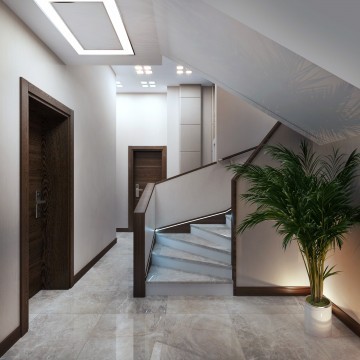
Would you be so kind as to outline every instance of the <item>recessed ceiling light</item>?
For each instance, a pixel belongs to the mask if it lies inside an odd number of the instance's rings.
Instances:
[[[151,70],[151,66],[144,66],[144,68],[143,66],[144,70]]]
[[[177,70],[177,74],[181,75],[181,74],[185,73],[181,70]]]
[[[136,71],[138,75],[140,75],[144,74],[144,71],[142,70],[138,70]]]
[[[121,83],[120,81],[116,81],[117,86],[118,84],[122,84]]]
[[[155,81],[149,81],[150,86],[151,85],[155,84]]]
[[[147,81],[141,81],[141,84],[147,84]]]
[[[189,74],[187,75],[192,74],[192,71],[190,70],[186,70],[186,74]]]
[[[135,70],[142,70],[142,66],[138,65],[136,67],[135,65]]]
[[[177,66],[177,70],[183,70],[184,67],[182,66]]]
[[[155,88],[157,86],[153,84],[150,85],[151,88]]]
[[[150,86],[148,85],[142,85],[142,87],[147,88]]]
[[[118,84],[115,86],[119,87],[123,87],[123,85],[122,84]]]
[[[152,71],[150,70],[146,70],[145,73],[146,74],[148,75],[152,74]]]
[[[134,55],[134,52],[116,4],[115,0],[64,0],[60,1],[63,3],[84,2],[82,3],[91,2],[101,2],[104,6],[115,31],[118,38],[122,46],[122,50],[85,50],[55,9],[50,3],[61,2],[57,0],[34,0],[39,7],[75,50],[80,55]]]

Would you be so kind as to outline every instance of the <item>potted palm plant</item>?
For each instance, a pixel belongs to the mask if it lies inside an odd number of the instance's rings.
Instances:
[[[331,302],[323,294],[323,284],[325,279],[338,273],[333,267],[326,266],[326,260],[330,252],[337,248],[341,249],[345,235],[354,224],[359,223],[360,207],[352,205],[352,187],[360,160],[360,154],[355,150],[348,156],[334,149],[330,155],[324,156],[316,155],[307,142],[301,142],[299,154],[282,146],[267,146],[266,151],[272,158],[280,163],[278,168],[268,166],[262,167],[250,164],[230,165],[229,168],[236,174],[248,180],[250,186],[247,192],[240,196],[247,202],[256,205],[256,210],[246,216],[237,229],[237,233],[242,233],[247,229],[267,220],[273,221],[275,230],[283,237],[282,247],[286,249],[292,242],[296,242],[302,256],[310,284],[311,294],[305,300],[305,331],[317,336],[329,336],[331,332]]]

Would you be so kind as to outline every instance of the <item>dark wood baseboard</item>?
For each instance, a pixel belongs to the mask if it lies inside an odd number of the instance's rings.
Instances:
[[[332,307],[332,313],[342,322],[351,330],[358,336],[360,337],[360,324],[351,317],[335,304],[333,302]]]
[[[116,232],[133,232],[128,228],[116,228]]]
[[[169,227],[167,227],[156,229],[160,233],[190,233],[191,228],[190,225],[193,224],[225,224],[226,220],[225,213],[220,213],[222,214],[215,213],[217,214],[212,214],[207,216],[204,218],[197,218],[190,220],[189,220],[176,224],[169,225]]]
[[[116,238],[108,245],[97,255],[86,265],[76,274],[74,276],[74,283],[75,283],[81,279],[100,259],[117,243],[117,238]]]
[[[305,296],[310,294],[310,287],[304,287],[294,286],[284,287],[278,286],[280,287],[234,287],[234,296]]]
[[[10,333],[0,344],[0,357],[4,355],[21,337],[21,328],[19,325],[15,330]]]
[[[292,296],[290,295],[299,296],[306,296],[310,294],[310,287],[234,287],[234,296]],[[360,324],[345,312],[338,306],[332,302],[332,313],[351,330],[358,336],[360,337]]]

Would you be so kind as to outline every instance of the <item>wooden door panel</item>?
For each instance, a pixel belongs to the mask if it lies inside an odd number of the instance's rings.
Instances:
[[[31,119],[29,126],[29,296],[31,297],[37,293],[43,286],[42,279],[43,277],[41,265],[43,261],[42,257],[44,248],[42,232],[42,219],[36,219],[35,198],[35,193],[37,190],[41,190],[43,173],[42,152],[42,119],[36,111],[30,111],[29,115]]]
[[[134,180],[133,189],[134,205],[133,209],[135,209],[140,198],[142,194],[142,191],[140,191],[140,196],[136,198],[136,184],[139,184],[139,188],[142,190],[145,188],[147,183],[154,183],[158,181],[162,180],[162,150],[152,151],[143,151],[139,150],[134,152]]]
[[[140,191],[139,197],[136,197],[136,184],[138,184],[140,189],[144,190],[148,183],[154,183],[166,179],[166,146],[154,146],[152,147],[129,147],[129,205],[128,209],[129,219],[129,228],[131,231],[133,224],[133,212],[137,205],[143,191]]]

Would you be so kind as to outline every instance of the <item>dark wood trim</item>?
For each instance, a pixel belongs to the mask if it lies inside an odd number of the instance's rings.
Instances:
[[[178,175],[173,176],[158,182],[155,184],[158,184],[169,181],[182,176],[186,175],[190,173],[195,172],[202,169],[210,166],[218,164],[216,163],[218,162],[213,162],[208,164],[194,169],[180,174]]]
[[[225,157],[218,160],[221,161],[227,160],[232,158],[246,153],[254,150],[257,149],[257,146],[256,146],[249,148],[245,150],[239,152]]]
[[[163,233],[190,233],[191,229],[191,224],[226,224],[226,212],[228,212],[231,210],[226,210],[222,212],[206,215],[203,217],[196,218],[167,226],[162,228],[158,228],[156,232]]]
[[[130,228],[116,228],[116,232],[130,232],[132,231],[128,229]]]
[[[166,180],[167,172],[167,146],[129,146],[128,149],[128,228],[131,233],[134,229],[133,210],[134,206],[133,199],[133,190],[132,186],[133,184],[134,154],[135,151],[162,151],[162,178]]]
[[[147,208],[155,187],[155,183],[148,183],[143,192],[140,199],[134,212],[134,244],[133,267],[133,279],[134,283],[133,290],[133,297],[145,297],[145,281],[146,277],[145,256],[145,215]]]
[[[69,140],[68,149],[69,177],[68,175],[69,197],[67,213],[69,226],[68,241],[69,274],[68,283],[68,287],[72,286],[74,282],[74,114],[73,110],[58,101],[23,78],[20,78],[20,333],[22,337],[28,330],[28,320],[29,280],[29,186],[29,99],[32,98],[64,117],[64,121],[66,121]]]
[[[25,80],[21,78],[20,81],[20,162],[20,336],[24,335],[28,330],[28,314],[29,308],[28,304],[29,296],[29,243],[28,239],[29,225],[29,209],[28,205],[29,191],[29,110],[29,83]]]
[[[21,329],[19,325],[15,330],[10,333],[1,343],[0,341],[0,357],[4,355],[21,337]]]
[[[146,211],[150,200],[152,195],[155,188],[155,183],[148,183],[144,190],[142,195],[134,211],[134,214],[144,214]]]
[[[267,143],[276,131],[277,131],[281,124],[280,122],[277,122],[268,133],[261,142],[256,148],[255,150],[250,156],[245,163],[246,164],[251,164],[252,162],[263,148]]]
[[[117,238],[116,238],[112,240],[109,245],[108,245],[99,253],[86,265],[79,271],[74,275],[74,281],[75,283],[79,281],[98,261],[117,243]]]
[[[358,336],[360,337],[360,324],[339,307],[336,304],[332,303],[332,313],[342,322],[351,330]]]
[[[235,296],[236,288],[236,263],[237,259],[236,248],[236,225],[237,203],[237,177],[233,177],[231,181],[231,210],[232,214],[231,229],[231,250],[232,248],[231,255],[232,273],[233,287],[233,293]]]
[[[310,294],[310,287],[287,286],[285,287],[277,286],[279,287],[235,287],[234,296],[305,296]]]
[[[231,240],[231,254],[232,268],[233,290],[233,294],[237,296],[236,275],[236,260],[237,262],[236,253],[236,230],[237,226],[236,222],[237,206],[237,200],[238,196],[237,191],[237,183],[239,176],[235,175],[231,181],[231,210],[232,214],[231,235],[232,239]],[[261,142],[256,148],[246,161],[245,164],[250,164],[255,158],[277,130],[280,127],[281,123],[277,122],[271,129]]]

